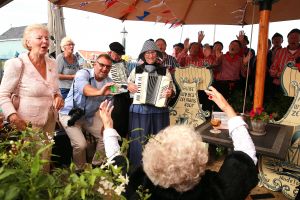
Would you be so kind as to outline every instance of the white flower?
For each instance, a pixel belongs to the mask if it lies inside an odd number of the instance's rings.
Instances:
[[[112,189],[113,185],[113,183],[107,180],[103,180],[99,182],[103,187],[105,189],[110,189],[108,190]]]
[[[117,195],[121,195],[122,192],[125,192],[125,188],[123,184],[119,185],[121,186],[117,186],[114,190]]]
[[[107,161],[99,167],[102,169],[103,169],[109,166],[110,165],[114,164],[115,161],[113,160],[107,160]]]
[[[99,187],[97,191],[101,194],[106,195],[106,192],[102,189],[104,188]]]
[[[120,181],[126,185],[128,185],[129,181],[129,178],[126,173],[125,178],[121,173],[118,178],[118,179],[122,180]]]

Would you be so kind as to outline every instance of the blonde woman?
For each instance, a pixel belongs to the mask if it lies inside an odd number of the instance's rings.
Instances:
[[[20,54],[18,58],[11,59],[6,62],[4,68],[4,74],[0,88],[0,105],[7,120],[19,130],[25,129],[27,123],[31,123],[34,128],[38,128],[45,132],[53,132],[55,127],[56,118],[58,110],[63,107],[64,103],[58,87],[58,79],[57,66],[55,60],[50,59],[47,54],[49,45],[49,32],[46,26],[37,24],[26,27],[23,37],[23,46],[29,51],[26,53]],[[17,87],[20,98],[19,108],[17,110],[13,105],[10,97]]]
[[[67,36],[63,38],[60,45],[61,45],[61,49],[64,53],[59,54],[56,59],[58,65],[59,81],[59,87],[62,95],[64,99],[67,97],[69,91],[76,73],[80,68],[78,61],[76,57],[73,53],[75,44],[71,38]]]

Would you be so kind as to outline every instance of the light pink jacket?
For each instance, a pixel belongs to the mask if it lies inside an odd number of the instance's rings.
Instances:
[[[31,122],[35,126],[39,127],[43,127],[47,121],[48,113],[50,109],[53,104],[53,100],[54,94],[59,93],[57,65],[55,60],[51,59],[47,56],[45,56],[47,72],[47,80],[44,79],[36,69],[29,59],[28,54],[24,53],[19,56],[18,58],[14,58],[7,61],[4,66],[4,74],[0,88],[0,105],[6,118],[13,113],[17,113],[19,117],[20,117],[27,122]],[[19,79],[21,71],[22,64],[19,58],[22,58],[23,64],[23,77],[22,77],[19,89],[20,100],[19,109],[16,111],[11,101],[10,97],[13,92],[19,83]]]

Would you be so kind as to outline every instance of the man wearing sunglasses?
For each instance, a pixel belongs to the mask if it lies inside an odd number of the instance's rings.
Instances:
[[[100,103],[109,98],[110,88],[114,84],[108,75],[112,66],[112,58],[107,54],[100,54],[95,62],[92,69],[81,69],[76,74],[69,93],[65,101],[65,105],[59,114],[59,119],[66,132],[70,139],[73,150],[73,161],[76,166],[76,170],[83,170],[86,162],[86,153],[87,143],[83,133],[84,130],[92,134],[97,140],[96,152],[91,163],[98,166],[105,155],[104,150],[103,139],[101,133],[103,125],[97,113]]]

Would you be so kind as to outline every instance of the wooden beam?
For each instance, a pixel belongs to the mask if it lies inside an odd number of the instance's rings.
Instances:
[[[268,46],[267,48],[269,25],[270,15],[272,4],[272,0],[268,0],[260,2],[260,13],[259,28],[258,49],[257,53],[256,74],[255,82],[254,99],[253,108],[256,108],[263,107],[264,93],[265,80],[267,65],[266,67],[267,60],[267,56]]]

